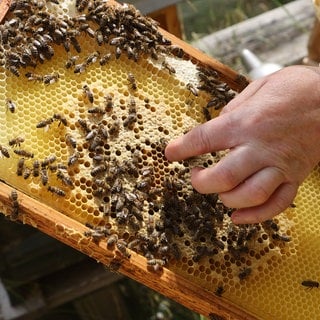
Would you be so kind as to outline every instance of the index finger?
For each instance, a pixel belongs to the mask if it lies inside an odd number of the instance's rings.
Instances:
[[[236,123],[232,119],[232,113],[227,113],[229,114],[222,115],[196,127],[184,135],[176,139],[169,143],[165,150],[165,156],[170,161],[180,161],[195,156],[216,151],[223,150],[233,147],[236,145],[233,123]]]

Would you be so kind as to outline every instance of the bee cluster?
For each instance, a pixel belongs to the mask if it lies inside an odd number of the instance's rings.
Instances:
[[[164,156],[165,147],[174,134],[182,134],[188,125],[176,125],[176,132],[171,133],[172,123],[187,122],[181,115],[188,113],[201,121],[211,120],[212,109],[218,110],[228,103],[235,95],[228,85],[221,81],[218,72],[201,67],[197,69],[198,85],[192,80],[181,88],[183,99],[191,97],[203,104],[173,103],[173,111],[166,112],[160,98],[153,98],[153,87],[146,94],[145,87],[135,70],[144,67],[143,63],[150,58],[160,66],[160,73],[169,77],[168,83],[177,76],[176,70],[166,58],[174,56],[178,59],[187,60],[186,54],[163,37],[154,21],[142,16],[132,5],[108,6],[105,1],[75,1],[77,15],[73,17],[56,15],[47,9],[47,2],[57,5],[59,1],[31,1],[17,0],[12,2],[8,19],[0,26],[1,46],[0,65],[35,88],[43,90],[60,85],[71,72],[73,78],[89,74],[90,69],[112,70],[111,65],[131,65],[125,72],[125,84],[118,91],[115,82],[123,81],[113,75],[110,80],[95,75],[94,81],[80,79],[72,89],[77,102],[72,105],[72,110],[54,111],[46,112],[47,116],[32,125],[33,130],[56,137],[65,158],[61,161],[61,155],[54,153],[41,157],[20,145],[30,143],[22,136],[12,137],[7,144],[0,144],[0,153],[4,158],[17,157],[16,175],[34,183],[46,190],[40,198],[49,193],[51,197],[61,199],[57,205],[72,201],[83,211],[93,205],[94,223],[90,220],[85,236],[97,242],[105,238],[108,249],[117,251],[117,256],[110,268],[116,271],[121,265],[121,259],[130,259],[130,249],[146,257],[149,270],[158,271],[167,264],[171,266],[182,261],[190,266],[204,264],[221,275],[226,268],[241,281],[251,276],[253,267],[251,263],[274,249],[280,248],[291,239],[281,232],[276,221],[269,221],[263,224],[234,226],[229,218],[234,209],[225,207],[215,194],[201,195],[190,186],[190,170],[194,165],[211,166],[220,159],[214,155],[208,155],[174,164],[169,163]],[[68,57],[63,62],[64,76],[56,71],[43,75],[33,70],[25,73],[25,77],[20,77],[21,68],[34,68],[52,58],[60,45]],[[20,105],[13,99],[7,99],[8,118],[20,113]],[[83,38],[94,43],[84,50]],[[220,284],[216,295],[221,296],[225,289]],[[96,84],[109,81],[109,88]],[[13,196],[14,212],[18,209]],[[81,199],[88,205],[83,209]],[[164,113],[155,117],[155,111]]]
[[[0,27],[1,48],[0,53],[0,64],[19,77],[21,68],[36,67],[39,63],[43,63],[47,60],[51,60],[55,52],[54,45],[62,46],[70,56],[66,62],[67,69],[73,67],[75,73],[83,73],[93,63],[99,59],[100,64],[104,65],[113,57],[119,59],[122,54],[137,62],[143,56],[149,56],[157,60],[160,53],[171,53],[176,55],[183,56],[183,51],[172,45],[158,30],[158,25],[154,20],[143,16],[132,5],[126,5],[117,8],[107,5],[105,1],[74,1],[78,13],[75,17],[61,16],[49,11],[46,6],[48,2],[59,5],[59,1],[45,1],[13,0],[9,9],[9,18]],[[81,46],[78,39],[84,36],[88,36],[94,39],[99,46],[106,45],[113,47],[113,51],[103,55],[98,51],[88,57],[81,62],[77,61],[79,56],[71,55],[72,49],[81,54]],[[30,80],[49,82],[56,81],[57,76],[45,77],[28,72],[24,75]],[[169,64],[164,62],[166,68],[172,71]]]
[[[250,276],[252,270],[247,263],[252,258],[259,259],[260,255],[267,254],[261,248],[269,245],[273,248],[289,241],[289,237],[280,233],[280,228],[275,221],[269,220],[262,224],[236,226],[231,223],[230,219],[233,209],[225,207],[216,194],[203,195],[192,189],[188,183],[192,162],[187,160],[180,164],[170,165],[164,156],[164,152],[167,142],[165,135],[161,135],[155,140],[147,139],[139,144],[131,143],[125,146],[126,155],[121,155],[121,151],[112,152],[110,145],[118,145],[120,131],[134,132],[143,122],[139,111],[146,106],[130,95],[128,103],[122,106],[123,116],[119,118],[119,113],[114,106],[119,106],[120,102],[107,94],[98,108],[99,112],[93,112],[92,105],[97,99],[88,85],[84,85],[82,94],[83,102],[89,105],[87,119],[78,118],[76,124],[83,138],[76,143],[84,150],[88,150],[91,161],[90,168],[90,176],[91,194],[99,205],[99,210],[110,228],[93,227],[85,234],[96,241],[106,238],[108,248],[115,248],[122,257],[131,258],[126,248],[133,250],[146,257],[148,266],[152,270],[158,271],[170,261],[180,261],[186,250],[193,263],[200,263],[206,259],[225,259],[238,268],[238,279],[243,280]],[[164,174],[159,167],[163,164],[167,169]],[[213,163],[213,159],[207,159],[206,166]],[[128,119],[131,115],[134,120],[129,123]],[[122,238],[120,234],[127,234],[126,239]]]

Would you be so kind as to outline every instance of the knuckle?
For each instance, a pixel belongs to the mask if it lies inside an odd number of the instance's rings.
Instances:
[[[224,168],[220,168],[220,169],[216,171],[216,174],[215,179],[220,186],[220,192],[228,191],[232,189],[238,185],[240,183],[239,182],[236,175],[232,169],[233,168],[225,167]]]
[[[285,209],[289,207],[290,203],[292,203],[294,197],[290,197],[286,194],[283,195],[279,194],[278,195],[274,201],[273,205],[274,209],[273,211],[277,213],[276,214],[280,213],[285,210]]]
[[[273,218],[279,213],[270,211],[264,214],[257,213],[253,213],[253,223],[261,223],[267,220],[268,220]]]
[[[283,185],[282,184],[282,189],[280,189],[276,198],[275,204],[279,210],[280,212],[284,210],[291,204],[294,199],[295,195],[296,196],[299,185],[298,183],[287,183]]]
[[[252,186],[254,187],[249,188],[248,193],[247,192],[248,198],[252,201],[250,201],[252,205],[258,205],[263,203],[268,200],[268,199],[270,196],[270,194],[266,188],[262,185],[258,185],[260,184],[256,185]]]
[[[206,130],[204,130],[203,126],[200,125],[192,130],[191,142],[193,150],[197,150],[197,154],[201,154],[206,153],[211,151],[210,136],[208,135]]]

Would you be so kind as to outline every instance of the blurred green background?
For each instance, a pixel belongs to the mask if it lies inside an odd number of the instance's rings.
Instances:
[[[225,1],[219,0],[186,0],[179,3],[178,8],[183,27],[184,39],[189,42],[209,34],[245,20],[249,18],[281,6],[292,1],[293,0],[265,0],[261,1],[251,0],[229,0]]]

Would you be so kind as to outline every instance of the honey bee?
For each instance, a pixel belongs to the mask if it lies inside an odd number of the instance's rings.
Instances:
[[[44,159],[41,163],[41,167],[44,168],[56,161],[56,156],[53,154],[49,156]]]
[[[167,261],[168,260],[162,259],[148,259],[147,261],[147,265],[149,266],[153,266],[154,270],[157,271],[162,268],[162,267],[166,265]]]
[[[271,219],[267,220],[261,223],[264,229],[266,229],[268,231],[272,231],[276,232],[279,231],[279,227],[275,221]]]
[[[146,178],[146,179],[139,181],[136,183],[136,188],[139,190],[145,190],[143,191],[150,189],[151,187],[151,180],[150,178]]]
[[[59,125],[60,127],[61,122],[64,126],[67,126],[67,120],[63,115],[59,114],[58,115],[57,113],[53,115],[52,119],[57,120],[55,121],[59,121],[58,127]]]
[[[97,51],[95,52],[94,52],[87,57],[85,62],[86,66],[88,66],[96,62],[98,58],[100,55],[101,54]]]
[[[116,59],[119,59],[122,53],[122,51],[120,47],[116,47],[115,51],[115,55]]]
[[[93,94],[88,85],[85,84],[83,87],[83,93],[86,98],[87,98],[90,103],[93,103],[94,102],[94,98]]]
[[[56,73],[44,75],[43,78],[43,83],[49,85],[56,83],[60,77],[59,73],[55,72]]]
[[[120,179],[121,178],[117,178],[112,186],[110,190],[112,194],[113,193],[117,193],[121,192],[122,188],[122,183]]]
[[[57,173],[57,178],[62,181],[62,183],[66,185],[67,186],[73,187],[73,182],[71,178],[63,173],[62,170],[59,170]]]
[[[61,189],[57,187],[53,186],[49,186],[48,185],[47,190],[50,192],[59,196],[64,197],[66,195],[65,191],[64,191]]]
[[[153,232],[155,227],[154,218],[152,215],[149,215],[146,223],[146,229],[148,234],[151,234]]]
[[[76,74],[80,73],[81,74],[85,72],[86,70],[86,65],[85,63],[82,63],[75,65],[74,72]]]
[[[84,235],[88,237],[92,237],[93,241],[97,243],[98,242],[104,238],[109,234],[105,232],[105,231],[109,230],[105,228],[103,229],[97,229],[85,231]]]
[[[119,251],[125,258],[130,259],[131,255],[127,249],[127,244],[124,240],[120,239],[119,239],[116,244],[116,246]]]
[[[70,146],[75,149],[77,145],[77,142],[75,138],[70,134],[66,134],[65,136],[65,140],[67,145]]]
[[[72,36],[69,38],[71,43],[76,51],[79,53],[81,52],[81,47],[76,37],[74,36]]]
[[[238,276],[240,280],[244,280],[245,279],[252,273],[252,269],[248,267],[247,268],[243,268],[239,273]]]
[[[12,65],[10,65],[9,68],[8,68],[11,73],[18,77],[20,76],[20,72],[18,68],[16,66]]]
[[[107,268],[108,271],[112,272],[117,273],[117,272],[120,268],[122,264],[122,259],[116,258],[112,260]]]
[[[312,280],[303,280],[301,283],[301,285],[311,289],[314,288],[319,288],[319,282]]]
[[[14,138],[10,140],[9,141],[9,146],[19,146],[20,148],[20,144],[24,142],[26,140],[22,137],[17,137],[15,138]]]
[[[33,163],[33,168],[32,172],[34,177],[38,177],[40,174],[40,164],[39,160],[35,160]]]
[[[137,90],[137,86],[135,78],[133,74],[132,73],[128,73],[128,80],[130,84],[132,89],[135,90]]]
[[[96,30],[94,36],[96,40],[96,41],[100,47],[104,42],[104,35],[101,30]],[[100,61],[100,65],[104,65],[102,64],[101,63],[101,59]]]
[[[176,71],[168,62],[164,61],[162,63],[162,67],[168,70],[170,75],[175,74],[176,72]]]
[[[116,234],[112,234],[108,237],[107,242],[107,248],[109,249],[113,247],[114,247],[118,240],[118,235]]]
[[[76,61],[79,59],[79,56],[72,56],[66,61],[65,66],[66,69],[70,69],[71,67],[75,66]]]
[[[36,74],[34,73],[29,72],[25,73],[25,75],[29,81],[34,81],[43,82],[44,77],[41,75]]]
[[[41,121],[37,123],[36,128],[44,128],[45,131],[47,131],[52,123],[53,123],[53,119],[51,118],[47,118],[49,119],[41,120]]]
[[[83,12],[85,9],[86,8],[88,7],[89,0],[76,0],[76,7],[79,12]]]
[[[77,122],[83,130],[84,131],[86,132],[84,133],[90,133],[91,131],[90,127],[86,121],[87,120],[79,119],[78,118],[78,122]]]
[[[128,248],[132,250],[133,249],[139,247],[139,245],[141,241],[140,239],[135,239],[131,241],[130,241],[127,246]]]
[[[85,31],[87,35],[88,35],[92,38],[95,38],[95,31],[88,25],[90,24],[81,24],[80,26],[80,30],[83,31]]]
[[[24,179],[28,179],[30,177],[31,173],[31,169],[27,167],[25,167],[23,173],[23,177]]]
[[[255,225],[251,226],[250,226],[247,233],[246,238],[247,241],[251,240],[256,234],[257,234],[258,230],[257,226],[253,226]]]
[[[246,239],[247,232],[246,227],[241,227],[240,225],[240,229],[238,233],[237,240],[237,246],[241,246],[245,243],[244,242]]]
[[[49,179],[48,176],[47,170],[46,168],[42,168],[41,171],[41,181],[44,186],[47,185]]]
[[[10,219],[14,221],[17,220],[19,213],[19,212],[18,194],[16,190],[12,190],[10,195],[9,197],[12,203],[12,211],[10,215]]]
[[[116,206],[116,210],[121,210],[122,208],[124,209],[123,210],[116,213],[116,221],[117,221],[119,225],[123,225],[127,223],[128,219],[128,214],[129,212],[127,208],[124,208],[123,207],[124,205],[124,199],[121,197],[119,197],[119,201],[118,199]]]
[[[104,54],[100,59],[99,62],[101,66],[103,66],[110,61],[110,60],[112,56],[112,54],[110,53],[106,53],[108,54]]]
[[[152,47],[151,49],[150,47],[150,54],[152,59],[157,60],[159,59],[158,53],[157,53],[156,49]]]
[[[183,57],[185,53],[183,49],[178,46],[174,45],[171,45],[170,47],[170,51],[171,53],[179,58],[183,58]]]
[[[248,253],[249,249],[248,246],[234,247],[230,245],[228,246],[228,250],[233,257],[234,259],[239,260],[241,259],[241,255],[247,253]]]
[[[0,158],[4,156],[4,157],[9,158],[10,158],[10,155],[8,150],[4,146],[0,145]]]
[[[16,105],[11,99],[7,99],[6,101],[7,111],[8,109],[11,113],[15,113],[16,109],[17,109]]]
[[[276,240],[284,242],[290,242],[291,240],[291,238],[285,234],[274,233],[272,236],[273,239]]]
[[[129,108],[129,114],[136,113],[136,103],[134,97],[131,96],[129,102],[128,106]]]
[[[80,154],[78,152],[74,152],[69,158],[67,164],[68,162],[68,166],[71,166],[77,163],[80,157]]]
[[[131,229],[135,231],[139,231],[141,227],[141,226],[136,217],[132,215],[131,217],[129,214],[128,219],[128,225]]]
[[[115,120],[111,125],[109,129],[109,135],[114,137],[117,136],[120,130],[120,122],[119,120]]]
[[[119,37],[115,37],[111,39],[110,44],[110,45],[119,46],[125,41],[125,38],[120,36]]]
[[[202,110],[204,116],[206,121],[210,121],[211,119],[211,115],[209,110],[205,107],[203,107]]]
[[[224,250],[225,245],[224,245],[223,241],[220,240],[216,238],[212,238],[212,242],[214,246],[218,247],[219,249]]]
[[[17,165],[17,169],[16,173],[18,176],[22,176],[23,172],[25,159],[24,158],[20,158]]]
[[[34,154],[28,151],[21,149],[15,149],[14,152],[16,154],[23,157],[28,158],[33,158],[34,156]]]
[[[109,135],[109,134],[105,126],[104,125],[100,125],[98,129],[98,131],[100,135],[103,139],[108,139]]]
[[[12,190],[10,197],[9,197],[12,202],[16,202],[18,199],[18,194],[16,190]]]
[[[95,129],[93,130],[89,130],[86,136],[85,135],[85,140],[89,141],[94,139],[97,135],[98,131]]]
[[[88,151],[97,151],[97,150],[99,147],[102,141],[102,139],[100,135],[95,135],[91,141],[88,149],[90,150]]]
[[[224,289],[222,285],[219,285],[216,289],[214,293],[219,297],[221,297],[225,290]]]
[[[219,106],[219,99],[215,98],[212,99],[207,103],[206,108],[209,108],[214,107],[215,110],[219,109],[218,104]]]
[[[129,127],[127,128],[132,129],[134,124],[136,123],[137,119],[137,117],[135,113],[132,113],[130,114],[124,119],[123,124],[124,127]]]
[[[106,172],[108,168],[108,166],[104,164],[102,164],[92,169],[90,173],[92,177],[93,176],[94,177],[101,173]]]
[[[189,91],[195,96],[198,96],[199,95],[198,90],[193,84],[189,83],[186,85],[186,86]]]
[[[100,107],[93,107],[95,108],[90,108],[88,109],[88,113],[93,114],[101,115],[105,114],[106,111],[104,111],[106,110]]]
[[[48,169],[52,172],[56,172],[58,170],[62,170],[66,171],[68,168],[68,166],[64,164],[59,163],[55,165],[50,164],[49,166],[48,164]]]

